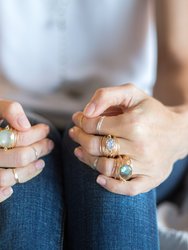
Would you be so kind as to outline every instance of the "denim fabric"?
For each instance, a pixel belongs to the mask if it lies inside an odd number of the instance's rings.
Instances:
[[[65,249],[82,250],[154,250],[159,249],[157,225],[156,220],[156,202],[155,191],[150,192],[133,197],[114,194],[105,190],[96,183],[96,178],[98,173],[87,166],[78,161],[73,154],[73,151],[76,146],[71,140],[65,132],[63,143],[63,158],[65,202],[66,211],[65,240]]]
[[[77,145],[73,143],[66,132],[63,139],[62,151],[61,152],[60,138],[54,128],[49,136],[55,141],[56,148],[49,156],[45,157],[46,167],[39,176],[24,184],[18,184],[14,186],[14,193],[11,198],[0,204],[0,250],[58,250],[62,248],[62,243],[64,240],[64,250],[79,250],[154,250],[159,249],[158,233],[156,219],[156,199],[154,190],[147,193],[132,197],[114,194],[107,191],[96,183],[98,173],[76,159],[73,153],[74,149]],[[164,197],[163,194],[167,195],[171,189],[173,189],[184,173],[185,169],[186,161],[180,161],[174,169],[175,171],[167,181],[158,188],[160,197]],[[63,224],[64,214],[63,202],[65,206],[65,224]],[[61,184],[62,174],[63,169],[63,182]]]
[[[173,170],[167,180],[163,182],[160,186],[157,187],[157,201],[160,202],[164,200],[169,196],[173,194],[175,190],[180,183],[183,177],[186,173],[188,169],[188,157],[185,158],[176,162],[173,167]]]
[[[60,160],[61,158],[60,153],[61,141],[58,137],[57,132],[53,131],[49,136],[55,141],[56,147],[51,154],[44,158],[46,165],[43,171],[40,175],[26,183],[22,184],[16,184],[13,188],[14,192],[11,198],[0,204],[0,250],[57,250],[61,249],[63,232],[62,231],[63,210],[61,174],[62,165]]]

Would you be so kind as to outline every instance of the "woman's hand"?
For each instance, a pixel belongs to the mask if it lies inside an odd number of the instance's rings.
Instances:
[[[9,123],[10,127],[14,129],[14,133],[16,133],[16,144],[14,148],[6,151],[1,148],[0,151],[0,201],[1,202],[5,200],[12,195],[13,191],[11,186],[13,186],[16,182],[15,176],[13,171],[14,167],[16,169],[16,173],[19,178],[19,182],[22,183],[27,181],[31,179],[37,175],[41,172],[45,165],[44,160],[38,160],[38,158],[43,156],[49,153],[53,148],[53,142],[46,138],[49,132],[49,127],[44,124],[39,124],[31,127],[31,126],[23,110],[21,105],[18,103],[5,100],[0,100],[0,119],[4,119]]]
[[[175,113],[172,109],[165,106],[155,99],[147,95],[132,84],[122,85],[122,86],[100,89],[96,92],[84,111],[74,114],[73,120],[76,126],[70,130],[70,137],[80,145],[75,151],[75,155],[83,162],[92,167],[97,162],[96,168],[102,174],[97,177],[97,182],[109,191],[120,194],[131,195],[136,195],[140,193],[146,192],[157,186],[168,177],[172,170],[173,163],[178,159],[185,157],[187,153],[187,140],[184,139],[187,134],[187,130],[181,114]],[[100,144],[100,139],[102,135],[112,135],[117,137],[120,145],[120,155],[127,155],[131,158],[133,174],[130,181],[123,182],[113,178],[115,159],[105,157],[101,155]],[[97,125],[101,115],[104,115],[104,111],[106,115],[101,125],[100,132],[98,136]]]

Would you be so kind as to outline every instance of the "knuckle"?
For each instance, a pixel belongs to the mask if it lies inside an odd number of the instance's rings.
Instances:
[[[138,137],[140,137],[143,133],[143,128],[141,124],[142,123],[140,123],[137,121],[131,121],[132,128],[132,132],[133,136]]]
[[[107,89],[105,88],[100,88],[96,91],[96,95],[100,98],[103,98],[105,96]]]
[[[133,90],[138,88],[136,86],[136,85],[132,83],[126,83],[126,87]]]
[[[22,110],[22,107],[20,103],[16,102],[9,102],[9,105],[8,103],[6,110],[5,108],[4,114],[12,114],[19,111],[20,110]]]

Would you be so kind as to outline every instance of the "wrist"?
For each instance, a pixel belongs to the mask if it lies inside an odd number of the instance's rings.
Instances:
[[[187,104],[185,105],[181,105],[172,107],[168,107],[174,114],[174,119],[176,132],[177,146],[177,158],[176,160],[184,158],[188,153],[188,106]]]

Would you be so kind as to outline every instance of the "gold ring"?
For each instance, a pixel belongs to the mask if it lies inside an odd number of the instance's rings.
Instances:
[[[15,147],[16,143],[17,135],[16,131],[9,127],[9,125],[8,125],[4,128],[0,128],[0,148],[2,148],[6,151],[7,150]]]
[[[36,149],[34,148],[36,147],[32,147],[33,150],[35,155],[36,161],[38,159],[39,155]]]
[[[83,124],[84,115],[82,115],[79,122],[80,124],[81,129]]]
[[[101,137],[100,144],[100,151],[101,155],[105,155],[103,156],[114,158],[119,155],[120,147],[120,145],[118,141],[117,137],[110,135],[105,136]]]
[[[92,169],[97,170],[97,166],[99,159],[99,157],[97,157],[94,162],[92,168]]]
[[[16,183],[20,183],[19,180],[19,178],[15,168],[12,169],[14,177],[14,178],[16,182]]]
[[[119,156],[119,157],[115,159],[114,176],[115,179],[120,179],[118,180],[126,181],[130,179],[132,175],[132,171],[131,158],[129,156],[125,155],[121,156]]]
[[[98,121],[96,129],[98,135],[99,134],[100,136],[100,132],[102,124],[104,120],[105,116],[101,116]]]

